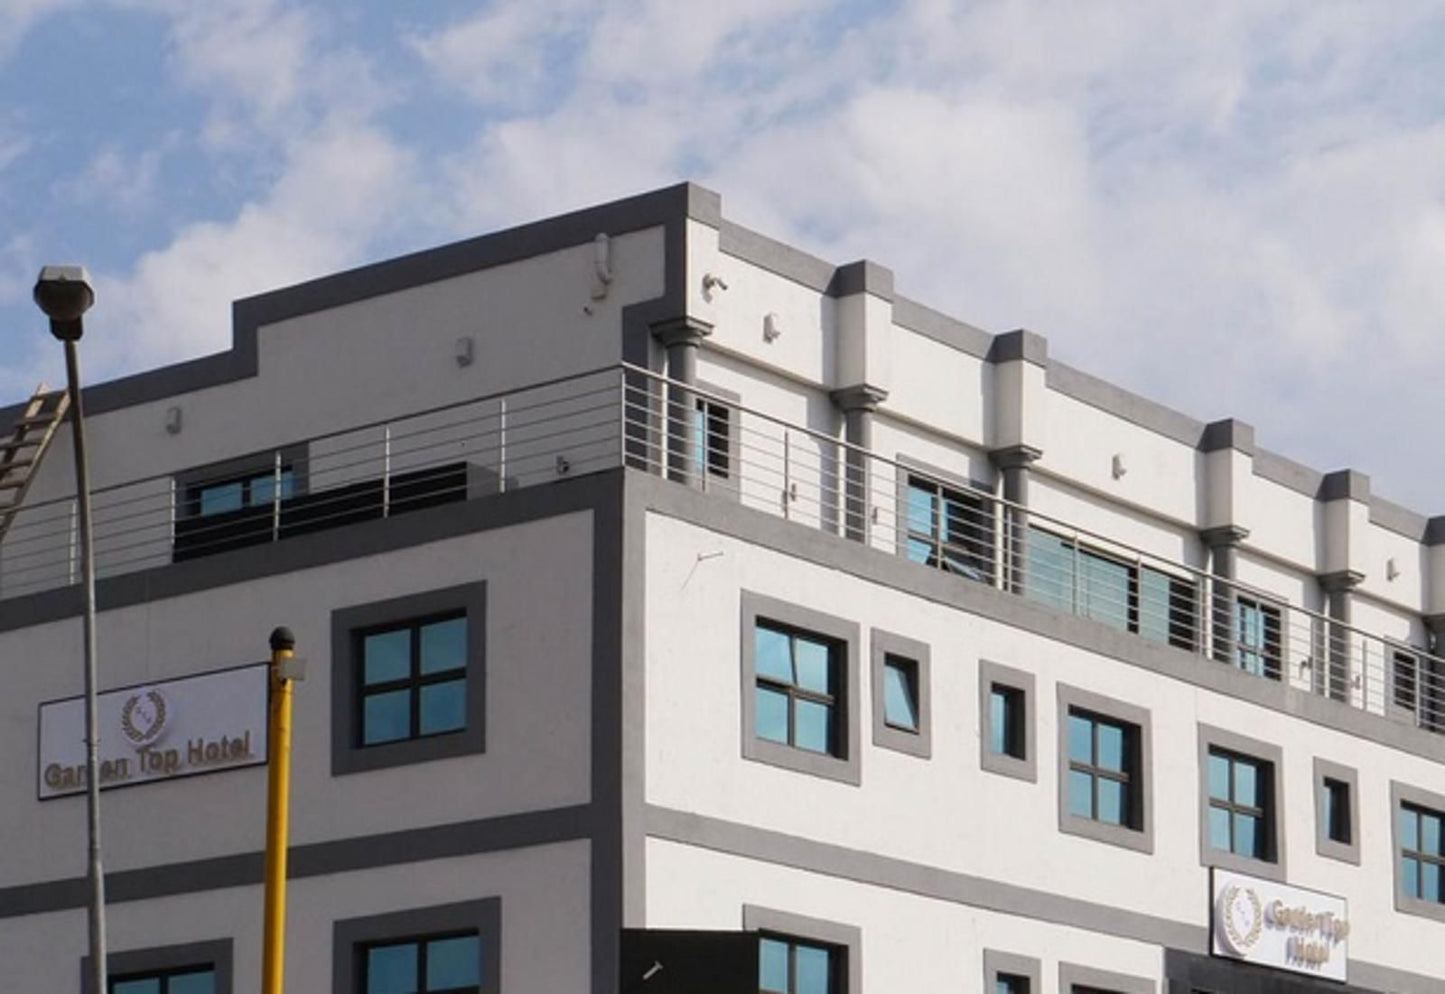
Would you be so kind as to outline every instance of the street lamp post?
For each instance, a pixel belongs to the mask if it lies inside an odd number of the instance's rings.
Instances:
[[[77,491],[79,539],[83,573],[84,615],[84,667],[89,899],[88,910],[89,950],[93,982],[93,994],[108,994],[104,908],[104,881],[100,842],[99,777],[95,611],[95,585],[89,478],[83,430],[84,423],[77,344],[83,333],[82,317],[95,300],[86,270],[80,266],[47,266],[42,269],[34,289],[34,300],[50,320],[51,333],[64,344]]]

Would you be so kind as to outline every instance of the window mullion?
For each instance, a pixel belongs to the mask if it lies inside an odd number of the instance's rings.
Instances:
[[[420,658],[421,624],[414,624],[409,628],[411,688],[408,701],[411,732],[412,737],[418,737],[421,732],[420,709],[420,692],[421,662]]]

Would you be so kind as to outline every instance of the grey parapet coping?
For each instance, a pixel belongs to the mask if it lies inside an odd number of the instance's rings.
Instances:
[[[1200,421],[1051,358],[1047,364],[1046,383],[1049,388],[1192,448],[1197,446],[1206,426]]]
[[[1023,328],[995,335],[987,356],[987,361],[994,364],[1020,360],[1041,366],[1049,365],[1047,341],[1043,336]]]
[[[864,259],[839,266],[835,271],[825,292],[832,297],[843,297],[864,293],[872,295],[891,302],[894,297],[894,275],[892,270],[873,261]]]
[[[1246,422],[1231,418],[1208,422],[1200,436],[1197,447],[1202,452],[1207,453],[1227,449],[1239,451],[1251,457],[1255,455],[1255,428]]]
[[[893,314],[895,324],[945,346],[979,359],[986,359],[995,337],[988,332],[928,307],[910,298],[895,294]]]
[[[1326,473],[1322,476],[1315,498],[1322,502],[1327,502],[1344,499],[1366,502],[1370,499],[1370,481],[1368,476],[1356,470],[1350,469],[1344,469]]]

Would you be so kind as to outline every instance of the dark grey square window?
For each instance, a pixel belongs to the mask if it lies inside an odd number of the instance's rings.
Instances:
[[[1360,861],[1358,817],[1358,774],[1353,768],[1317,757],[1314,760],[1314,787],[1316,826],[1316,851],[1320,855],[1358,865]]]
[[[1039,994],[1041,988],[1039,959],[986,949],[983,952],[984,974],[984,994]]]
[[[500,900],[495,897],[441,906],[407,910],[336,922],[333,931],[333,994],[496,994],[500,986]]]
[[[155,972],[149,972],[108,978],[108,984],[111,994],[217,994],[217,981],[215,969],[209,965],[201,967],[191,967]]]
[[[1201,863],[1278,880],[1285,880],[1285,846],[1278,792],[1283,759],[1279,747],[1221,729],[1199,725]],[[1338,768],[1331,778],[1345,779],[1343,768]]]
[[[983,495],[949,487],[921,475],[910,475],[907,479],[906,496],[906,556],[911,560],[980,582],[992,583],[994,554],[993,522],[991,500]]]
[[[1153,839],[1149,779],[1151,758],[1150,719],[1147,710],[1059,683],[1060,794],[1060,827],[1063,831],[1146,852],[1153,852]]]
[[[870,630],[873,740],[875,745],[924,758],[931,756],[930,647],[925,643],[874,628]]]
[[[1014,974],[1000,974],[995,979],[994,994],[1030,994],[1031,990],[1029,978]]]
[[[485,710],[485,584],[477,583],[335,611],[332,618],[333,773],[343,773],[483,751]]]
[[[1063,994],[1156,994],[1157,984],[1151,979],[1126,975],[1104,970],[1060,962],[1058,990]]]
[[[744,591],[742,597],[743,756],[857,784],[859,776],[857,710],[852,704],[857,678],[858,626],[819,612]]]
[[[232,940],[223,939],[147,949],[112,952],[107,956],[107,989],[110,994],[231,994]],[[82,992],[92,994],[93,982],[89,956],[82,959]]]

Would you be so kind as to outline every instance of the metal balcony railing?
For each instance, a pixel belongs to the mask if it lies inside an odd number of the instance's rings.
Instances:
[[[625,465],[918,563],[1194,655],[1208,661],[1436,731],[1445,731],[1445,660],[1119,541],[978,490],[934,477],[813,430],[631,366],[616,366],[312,438],[225,464],[225,469],[158,476],[98,489],[94,495],[95,549],[101,578],[511,490]],[[18,513],[0,548],[0,599],[79,582],[74,500],[32,502]]]

